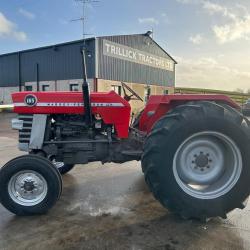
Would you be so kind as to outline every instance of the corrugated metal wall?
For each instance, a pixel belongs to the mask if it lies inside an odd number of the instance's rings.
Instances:
[[[175,80],[175,70],[171,71],[166,70],[141,64],[104,55],[103,52],[103,40],[107,40],[133,48],[139,51],[144,51],[153,55],[173,61],[164,50],[159,47],[150,37],[143,35],[129,35],[125,36],[119,36],[103,37],[95,39],[87,39],[87,60],[88,78],[93,78],[97,77],[103,79],[139,83],[153,84],[169,86],[174,86]],[[36,70],[36,64],[39,65],[39,81],[79,79],[82,79],[82,64],[80,50],[83,45],[83,40],[73,42],[24,51],[20,52],[20,73],[22,85],[26,82],[35,82],[37,77]],[[0,56],[0,87],[7,86],[18,86],[19,80],[19,61],[18,52]],[[95,73],[97,69],[98,74]],[[97,48],[98,56],[96,53]]]
[[[103,50],[103,40],[107,40],[116,43],[120,44],[142,51],[173,61],[150,37],[143,35],[127,35],[122,36],[116,36],[102,37],[97,39],[98,57],[98,78],[112,80],[129,82],[136,83],[142,83],[162,85],[169,86],[174,86],[175,82],[175,71],[169,71],[132,62],[125,60],[104,55]]]
[[[18,86],[19,78],[19,72],[18,53],[15,54],[0,56],[0,87],[13,87]]]
[[[80,51],[83,45],[83,41],[77,41],[77,42],[53,46],[31,50],[20,52],[21,74],[21,79],[22,83],[36,81],[36,65],[38,62],[39,68],[39,81],[74,79],[82,79],[82,60]],[[0,56],[0,86],[18,86],[18,53],[12,53],[14,54]],[[88,78],[94,78],[95,74],[95,40],[93,39],[86,42],[87,48]]]

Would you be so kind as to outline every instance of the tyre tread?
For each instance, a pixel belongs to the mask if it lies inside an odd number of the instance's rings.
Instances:
[[[166,198],[161,192],[160,185],[161,187],[160,179],[157,175],[157,167],[153,163],[155,158],[157,158],[159,149],[161,147],[160,142],[163,136],[167,137],[170,134],[179,129],[182,123],[195,119],[199,120],[205,117],[209,117],[213,118],[222,117],[227,121],[237,124],[239,128],[246,132],[246,136],[250,136],[249,122],[244,122],[244,116],[239,112],[233,108],[227,105],[221,105],[213,102],[205,101],[198,101],[196,102],[192,102],[182,105],[176,107],[167,114],[158,120],[158,121],[154,126],[151,132],[148,136],[145,143],[142,158],[142,170],[144,173],[146,182],[154,196],[164,206],[168,208],[175,213],[176,213],[185,218],[197,218],[201,220],[207,219],[210,215],[207,210],[203,211],[191,211],[187,207],[183,208],[181,202],[176,200],[175,197],[170,197]],[[217,216],[225,218],[230,209],[223,208],[222,211],[217,211]],[[234,208],[241,206],[237,204],[234,204]]]

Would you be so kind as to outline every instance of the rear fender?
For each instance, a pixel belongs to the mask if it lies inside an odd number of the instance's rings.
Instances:
[[[158,95],[150,96],[149,100],[141,116],[139,123],[139,129],[144,132],[149,133],[156,122],[163,116],[168,112],[177,106],[184,104],[191,101],[213,101],[227,104],[232,107],[238,110],[241,110],[240,106],[227,96],[221,95],[204,95],[206,94],[200,95],[188,95],[176,94],[174,95]]]

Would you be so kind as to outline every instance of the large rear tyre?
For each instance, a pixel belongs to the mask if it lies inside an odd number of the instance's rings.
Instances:
[[[244,201],[248,198],[250,191],[250,170],[249,166],[250,158],[250,139],[249,141],[250,130],[246,121],[242,114],[229,107],[209,102],[196,102],[178,106],[156,123],[145,143],[142,161],[142,166],[146,181],[154,195],[165,207],[185,218],[196,218],[204,220],[213,217],[219,216],[225,219],[227,213],[235,208],[244,208]]]
[[[61,176],[59,172],[50,161],[42,157],[33,155],[25,155],[14,159],[7,163],[0,171],[0,201],[5,208],[17,215],[27,215],[44,214],[54,205],[61,195],[62,189],[62,183]]]

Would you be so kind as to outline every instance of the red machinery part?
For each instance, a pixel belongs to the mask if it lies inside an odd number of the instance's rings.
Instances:
[[[227,104],[232,107],[238,110],[241,110],[241,108],[227,96],[221,95],[207,95],[203,94],[199,95],[195,94],[174,94],[170,95],[154,95],[150,96],[149,100],[144,110],[140,119],[139,126],[139,130],[149,133],[156,121],[157,121],[168,112],[175,107],[184,103],[194,101],[214,101]]]
[[[12,97],[14,105],[14,112],[24,114],[26,113],[31,114],[84,114],[82,92],[20,92],[12,94]],[[240,110],[240,107],[228,97],[223,95],[208,95],[177,94],[173,95],[156,95],[150,96],[149,100],[141,116],[139,124],[139,129],[144,132],[149,133],[156,121],[166,114],[170,110],[178,105],[180,105],[190,101],[216,101],[221,103],[225,103],[234,108]],[[129,133],[129,124],[131,107],[127,101],[113,91],[106,93],[99,92],[90,94],[93,115],[99,114],[106,124],[113,124],[115,127],[119,138],[127,138]],[[33,96],[36,100],[35,105],[27,105],[26,97]]]
[[[21,114],[84,114],[83,99],[82,92],[19,92],[17,93],[13,93],[12,96],[14,107],[14,112]],[[131,108],[128,102],[126,101],[120,96],[113,91],[110,92],[106,93],[97,92],[99,93],[91,93],[90,97],[91,101],[92,111],[93,115],[98,114],[101,116],[105,124],[113,124],[117,132],[117,136],[120,138],[128,138],[129,128],[130,114]],[[27,105],[27,97],[33,97],[36,101],[31,105],[29,102]]]

